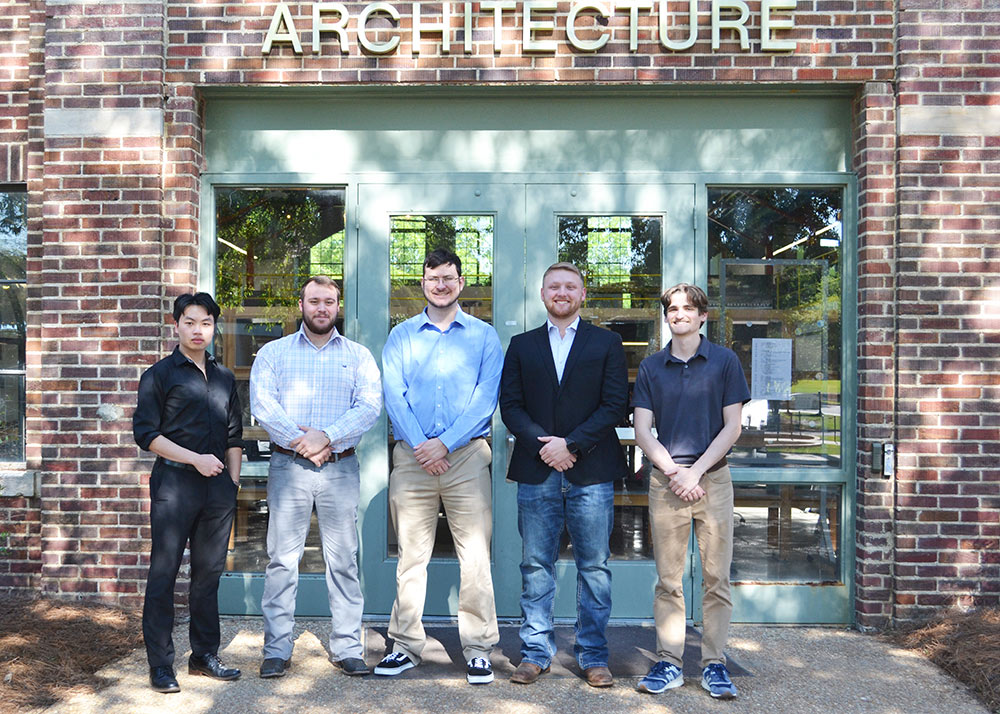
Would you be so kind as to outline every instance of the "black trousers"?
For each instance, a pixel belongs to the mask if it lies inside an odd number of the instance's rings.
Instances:
[[[218,603],[219,580],[224,568],[238,491],[227,470],[218,476],[207,478],[196,472],[164,465],[158,460],[152,472],[150,482],[152,542],[143,613],[143,632],[149,667],[172,666],[174,659],[172,632],[174,621],[174,589],[185,546],[190,541],[190,641],[193,655],[217,654],[220,642]]]

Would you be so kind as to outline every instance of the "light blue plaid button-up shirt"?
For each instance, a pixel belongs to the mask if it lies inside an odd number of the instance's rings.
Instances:
[[[365,347],[344,337],[334,328],[332,337],[324,346],[316,348],[301,327],[298,332],[268,343],[259,350],[251,370],[250,383],[251,413],[266,430],[274,444],[290,449],[290,442],[304,433],[300,425],[322,430],[329,437],[332,450],[337,453],[356,446],[362,435],[374,425],[383,406],[379,369],[370,351]]]
[[[495,328],[459,309],[451,325],[443,333],[430,321],[425,310],[392,329],[382,353],[384,378],[385,405],[392,422],[394,435],[415,448],[428,439],[437,436],[449,451],[459,448],[474,438],[488,433],[492,415],[496,409],[503,361],[502,347]]]

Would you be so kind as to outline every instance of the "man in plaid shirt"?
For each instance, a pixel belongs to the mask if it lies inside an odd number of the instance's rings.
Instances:
[[[281,677],[290,665],[298,573],[314,505],[320,529],[331,615],[330,652],[335,662],[347,675],[369,674],[360,637],[363,606],[357,568],[357,510],[359,495],[359,466],[354,450],[362,435],[374,425],[382,406],[380,373],[369,349],[340,335],[334,325],[338,311],[340,292],[336,283],[326,276],[313,276],[302,287],[299,305],[302,315],[301,330],[262,346],[253,364],[250,381],[251,412],[271,436],[271,456],[267,488],[268,521],[267,548],[270,561],[266,569],[262,608],[266,630],[260,677]]]

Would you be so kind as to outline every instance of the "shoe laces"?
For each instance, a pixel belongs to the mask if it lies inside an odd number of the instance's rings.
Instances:
[[[652,676],[666,678],[668,673],[674,665],[666,661],[658,661],[653,666],[647,676]]]
[[[704,676],[709,683],[723,684],[727,685],[731,684],[726,667],[720,663],[708,664],[705,670]]]
[[[481,657],[474,657],[469,662],[469,667],[473,669],[481,669],[486,670],[491,669],[489,662],[485,658]]]
[[[408,659],[407,655],[401,652],[394,652],[389,655],[385,657],[383,661],[388,662],[393,662],[402,663]]]

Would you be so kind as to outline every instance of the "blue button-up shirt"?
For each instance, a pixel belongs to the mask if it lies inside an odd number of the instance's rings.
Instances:
[[[259,351],[252,366],[250,380],[251,413],[265,428],[273,442],[288,449],[290,442],[304,433],[298,426],[306,426],[324,431],[330,440],[331,449],[337,453],[356,446],[364,433],[374,425],[381,409],[381,391],[377,364],[367,348],[342,336],[334,329],[332,337],[321,347],[317,347],[307,338],[303,327],[297,332],[266,344]]]
[[[428,439],[438,437],[450,452],[465,445],[474,437],[486,435],[497,404],[502,362],[502,351],[498,335],[492,326],[459,309],[451,325],[442,332],[427,317],[426,310],[396,326],[390,333],[382,354],[384,402],[393,426],[394,435],[415,448]]]

